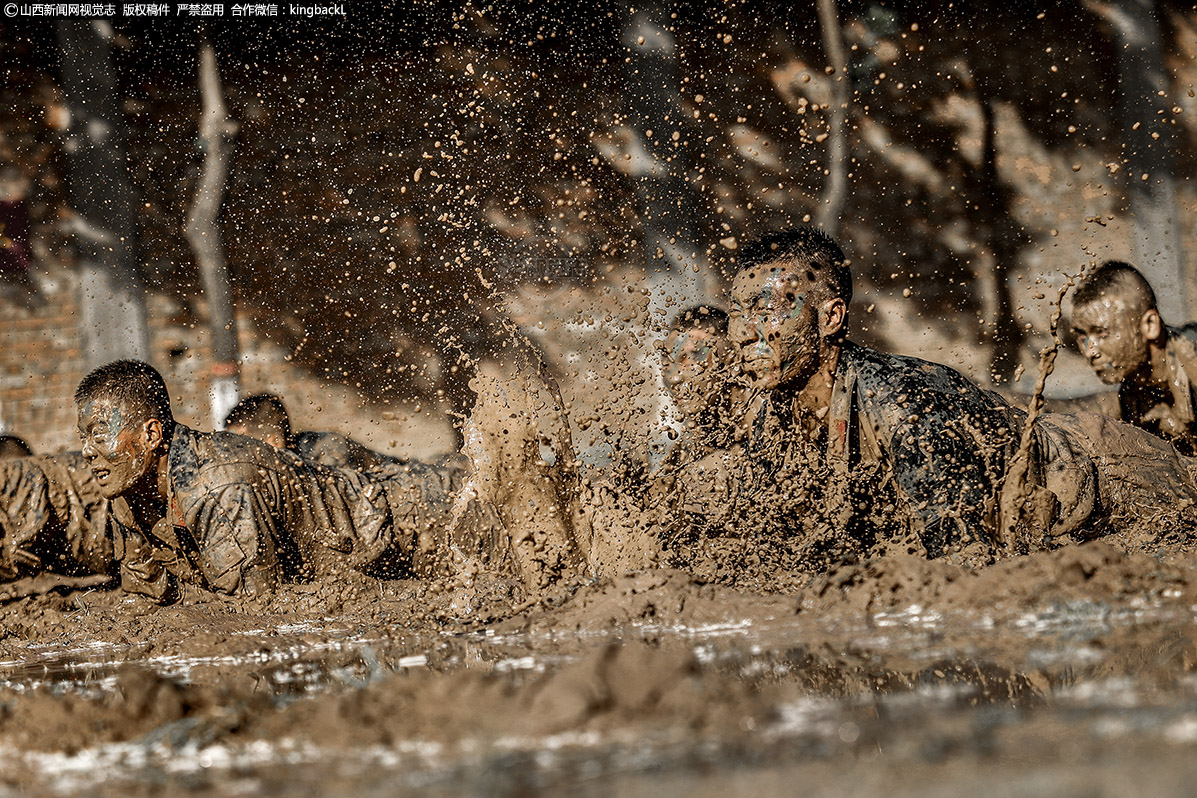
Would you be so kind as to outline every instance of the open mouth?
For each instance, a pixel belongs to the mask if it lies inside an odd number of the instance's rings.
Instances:
[[[97,468],[99,469],[92,469],[93,476],[99,481],[103,482],[110,474],[110,471],[107,469]]]

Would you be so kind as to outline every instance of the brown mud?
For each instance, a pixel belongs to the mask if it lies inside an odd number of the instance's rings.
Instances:
[[[705,583],[682,571],[663,569],[561,585],[532,604],[519,599],[521,585],[497,579],[383,582],[362,577],[341,586],[291,585],[269,600],[250,605],[193,593],[169,608],[92,587],[13,598],[0,606],[0,793],[133,795],[184,791],[199,795],[604,794],[756,792],[791,795],[797,783],[816,795],[976,791],[986,794],[1114,794],[1133,777],[1138,788],[1172,793],[1193,774],[1197,739],[1197,559],[1187,554],[1161,559],[1097,542],[1008,560],[975,571],[907,555],[892,555],[832,570],[789,591],[762,593]]]

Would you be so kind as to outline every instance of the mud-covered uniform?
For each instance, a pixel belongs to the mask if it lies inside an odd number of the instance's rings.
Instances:
[[[358,470],[367,470],[402,463],[400,459],[372,450],[349,437],[339,433],[331,432],[305,431],[294,436],[290,448],[307,461],[329,466],[350,468]]]
[[[368,565],[388,553],[396,537],[385,487],[355,471],[317,465],[253,439],[224,432],[202,433],[177,424],[169,447],[166,515],[149,530],[139,529],[124,498],[112,502],[118,524],[115,545],[123,589],[161,599],[167,598],[177,580],[221,593],[262,592],[283,580],[316,578],[336,573],[340,567]]]
[[[1165,345],[1165,356],[1169,374],[1167,387],[1142,388],[1124,380],[1117,392],[1121,420],[1146,430],[1174,444],[1182,454],[1197,455],[1197,391],[1194,387],[1194,381],[1197,377],[1197,322],[1181,327],[1168,327]]]
[[[225,432],[203,433],[176,424],[168,453],[168,514],[149,530],[137,529],[128,505],[121,498],[112,503],[117,521],[116,548],[123,588],[161,600],[170,596],[177,581],[224,593],[261,592],[282,581],[334,578],[350,566],[388,577],[433,575],[443,569],[451,557],[450,545],[488,552],[499,550],[500,526],[492,511],[459,495],[467,472],[457,459],[442,464],[392,463],[366,472],[320,465],[253,439]]]
[[[1045,414],[1036,420],[1036,446],[1041,482],[1054,494],[1057,504],[1051,534],[1080,540],[1112,534],[1128,547],[1154,551],[1154,545],[1192,542],[1197,525],[1197,458],[1182,455],[1173,445],[1143,429],[1094,413]]]
[[[998,496],[1026,422],[1026,414],[991,391],[982,389],[951,368],[915,358],[889,355],[846,342],[841,351],[825,425],[817,443],[825,448],[828,470],[843,475],[875,468],[873,496],[827,495],[827,503],[843,507],[838,522],[848,529],[862,501],[885,504],[896,497],[930,557],[940,556],[955,545],[992,544],[997,522]],[[1083,538],[1111,534],[1141,538],[1145,519],[1170,520],[1175,533],[1186,537],[1197,521],[1197,459],[1181,455],[1173,446],[1136,427],[1093,413],[1041,415],[1036,421],[1030,443],[1031,484],[1049,492],[1054,502],[1046,536]],[[796,430],[794,419],[787,417],[794,403],[784,393],[768,397],[750,435],[749,451],[763,451],[773,441],[784,440],[783,430]],[[840,479],[837,484],[852,487],[851,479]]]
[[[998,394],[981,389],[952,368],[916,358],[885,354],[846,341],[839,356],[825,428],[826,461],[832,472],[846,475],[852,470],[870,466],[878,470],[878,490],[891,485],[929,556],[941,556],[949,546],[977,541],[988,544],[992,530],[997,495],[1007,462],[1016,447],[1024,414],[1008,405]],[[793,404],[788,395],[768,396],[764,411],[757,420],[751,439],[780,434],[768,431]]]
[[[0,550],[0,579],[8,579],[43,570],[71,575],[108,572],[113,567],[113,545],[110,527],[110,503],[99,493],[99,488],[81,455],[71,454],[3,459],[0,463],[0,522],[3,538]]]

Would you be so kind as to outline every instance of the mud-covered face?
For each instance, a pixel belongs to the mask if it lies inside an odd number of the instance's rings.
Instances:
[[[723,387],[723,366],[726,362],[729,347],[725,337],[699,325],[685,330],[673,330],[668,335],[664,354],[663,373],[664,383],[672,398],[684,415],[693,416],[714,405]]]
[[[1072,323],[1080,351],[1086,357],[1097,376],[1106,384],[1118,384],[1145,364],[1149,358],[1149,346],[1143,332],[1140,315],[1129,309],[1123,299],[1116,297],[1103,297],[1090,303],[1074,308]]]
[[[744,372],[754,387],[768,389],[809,378],[817,368],[820,342],[817,312],[811,299],[817,281],[812,271],[797,270],[788,265],[774,265],[741,272],[733,279],[729,317],[729,337],[738,354]]]
[[[146,431],[146,423],[138,424],[128,421],[121,408],[109,400],[96,400],[78,406],[78,428],[82,443],[82,453],[104,497],[111,499],[126,494],[154,468],[154,452]]]

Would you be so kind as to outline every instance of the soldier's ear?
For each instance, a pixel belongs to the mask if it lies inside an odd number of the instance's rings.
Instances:
[[[1158,341],[1162,336],[1164,331],[1164,327],[1157,309],[1149,309],[1143,316],[1140,321],[1141,331],[1145,339],[1150,342]]]
[[[154,418],[150,418],[145,423],[143,427],[143,434],[148,447],[151,451],[157,448],[162,443],[163,437],[163,427],[160,419]]]
[[[843,329],[846,319],[847,306],[843,299],[838,296],[825,302],[820,309],[819,318],[821,336],[825,338],[834,336]]]

